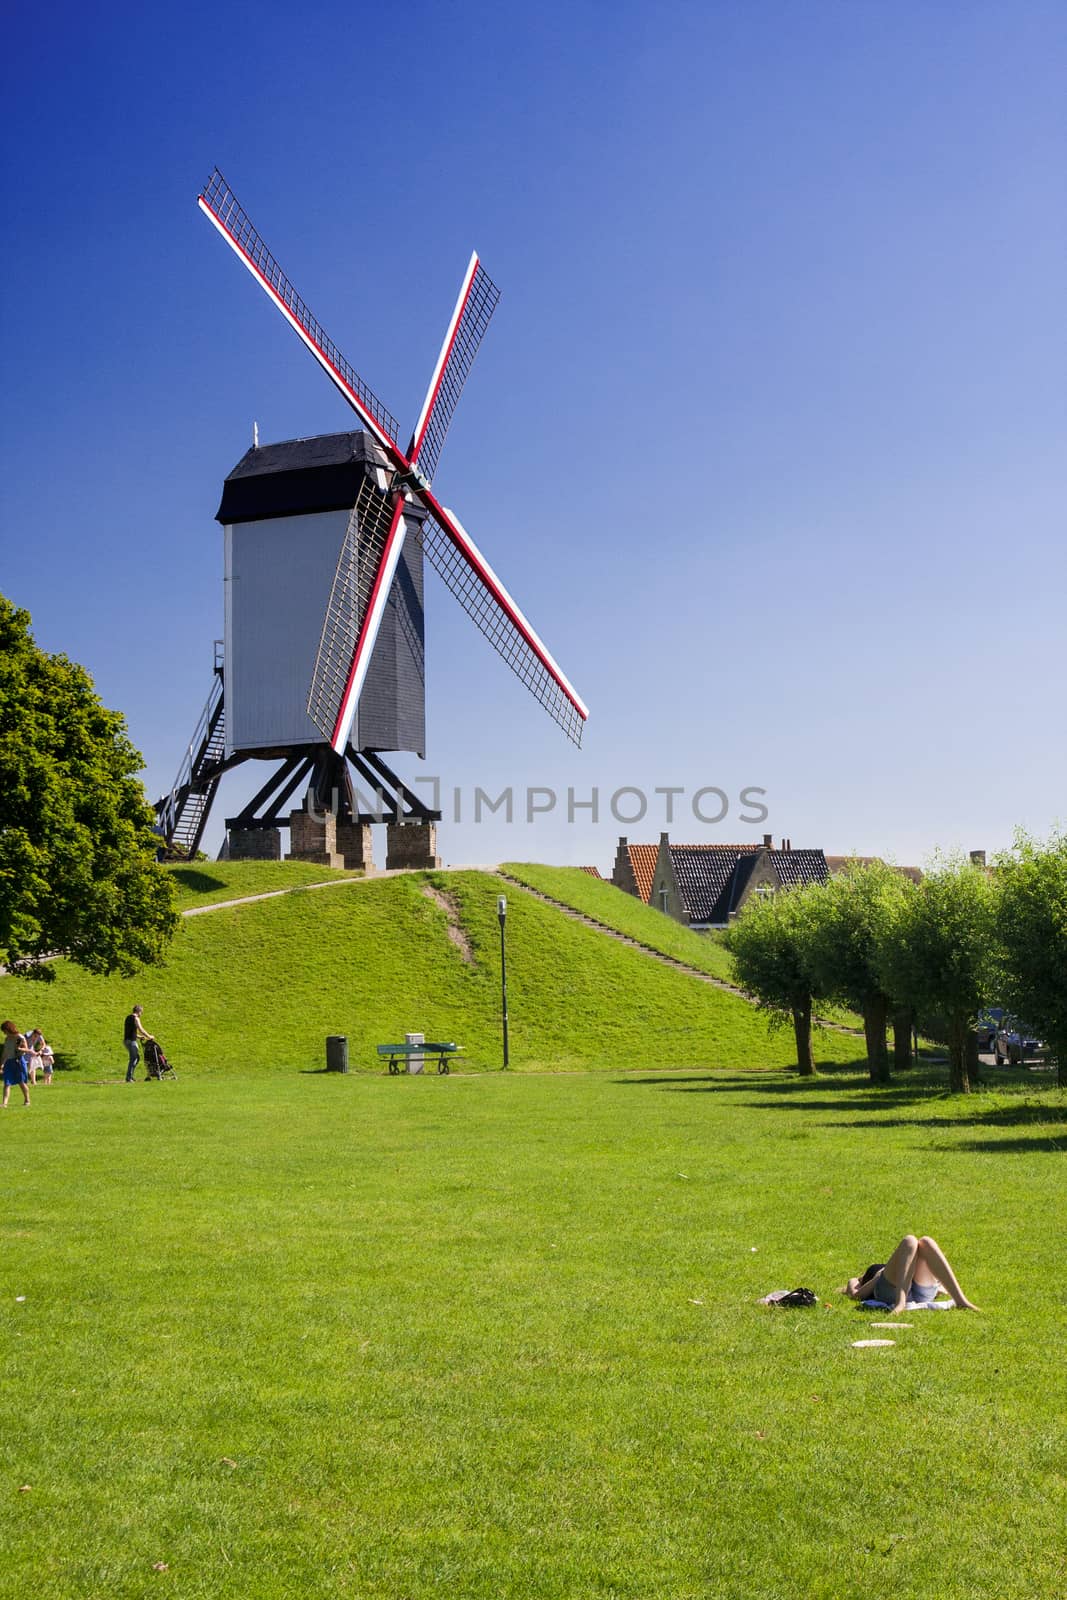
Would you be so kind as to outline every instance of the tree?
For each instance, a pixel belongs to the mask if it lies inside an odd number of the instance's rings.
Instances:
[[[1067,834],[1053,835],[1045,846],[1020,833],[1016,838],[1014,851],[999,857],[996,866],[1000,892],[998,929],[1002,970],[1000,1000],[1046,1040],[1057,1063],[1059,1087],[1067,1087]]]
[[[977,1056],[974,1029],[980,1011],[996,997],[997,973],[995,946],[997,895],[995,883],[985,870],[967,863],[945,861],[896,903],[877,944],[876,963],[886,991],[921,1015],[941,1012],[947,1019],[951,1091],[968,1093]]]
[[[757,1005],[771,1013],[771,1025],[793,1023],[800,1075],[815,1076],[811,1029],[814,981],[809,952],[810,920],[807,910],[809,888],[799,888],[764,897],[753,896],[726,935],[726,944],[731,953],[739,985],[756,999]]]
[[[170,875],[154,861],[159,841],[138,774],[144,762],[127,737],[123,717],[100,704],[88,672],[65,657],[40,650],[31,636],[29,615],[0,595],[0,962],[23,975],[48,980],[55,975],[43,957],[63,954],[94,973],[133,972],[140,963],[159,963],[177,924]]]
[[[890,1007],[895,997],[887,992],[877,961],[878,946],[901,901],[915,888],[912,883],[885,863],[853,864],[843,873],[818,886],[806,905],[811,918],[810,952],[817,992],[863,1013],[869,1073],[872,1083],[886,1083],[890,1077],[886,1035]]]

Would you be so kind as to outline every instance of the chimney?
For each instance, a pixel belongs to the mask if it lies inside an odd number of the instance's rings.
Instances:
[[[986,868],[986,853],[984,849],[971,850],[969,854],[971,864],[976,867],[982,868]]]
[[[765,833],[763,836],[763,847],[767,849],[773,849],[773,835]]]
[[[619,836],[619,849],[623,851],[627,850],[627,836]]]

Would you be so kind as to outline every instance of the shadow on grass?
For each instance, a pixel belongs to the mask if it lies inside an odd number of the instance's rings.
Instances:
[[[794,1069],[754,1069],[748,1072],[714,1073],[695,1070],[691,1073],[619,1078],[617,1083],[666,1088],[670,1092],[693,1093],[734,1093],[743,1088],[757,1097],[747,1103],[755,1106],[786,1103],[799,1109],[825,1110],[840,1109],[839,1096],[861,1092],[877,1098],[878,1107],[902,1107],[946,1092],[943,1076],[928,1075],[920,1071],[906,1079],[898,1077],[885,1086],[872,1084],[868,1075],[866,1058],[835,1065],[833,1072],[822,1071],[815,1078],[799,1076]]]
[[[1006,1153],[1011,1154],[1050,1153],[1067,1154],[1067,1126],[1060,1137],[993,1139],[976,1139],[964,1140],[951,1148],[962,1153]]]
[[[87,1069],[78,1057],[76,1052],[64,1050],[54,1052],[53,1069],[55,1073],[78,1073]]]
[[[228,887],[224,880],[198,869],[190,867],[173,869],[171,874],[175,881],[188,891],[195,894],[207,893]]]
[[[847,1123],[829,1124],[859,1128],[953,1128],[957,1127],[998,1128],[1013,1128],[1059,1126],[1064,1129],[1063,1139],[1067,1140],[1067,1104],[1061,1109],[1026,1102],[1019,1105],[1007,1107],[999,1106],[988,1110],[972,1109],[970,1101],[960,1115],[919,1115],[908,1118],[869,1118],[849,1119]]]

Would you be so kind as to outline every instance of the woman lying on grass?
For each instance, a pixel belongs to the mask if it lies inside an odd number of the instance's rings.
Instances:
[[[904,1310],[908,1302],[932,1302],[942,1287],[950,1294],[957,1308],[975,1311],[980,1310],[965,1295],[947,1258],[932,1237],[907,1235],[901,1241],[887,1262],[869,1266],[861,1277],[853,1277],[838,1291],[855,1300],[877,1300],[889,1306],[893,1315]]]

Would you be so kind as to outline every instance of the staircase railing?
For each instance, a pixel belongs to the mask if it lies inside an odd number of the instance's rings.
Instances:
[[[169,849],[180,848],[191,854],[198,848],[205,818],[219,781],[219,768],[225,748],[224,681],[221,641],[216,641],[214,673],[211,689],[183,757],[170,792],[156,804],[159,829]]]

